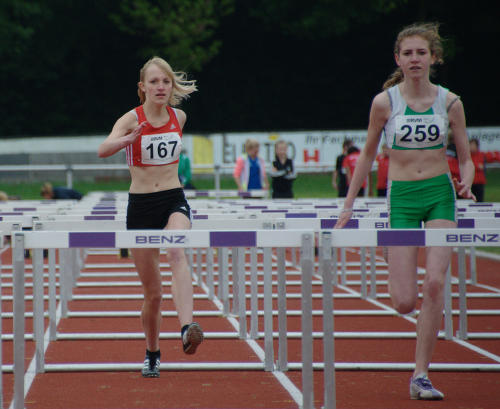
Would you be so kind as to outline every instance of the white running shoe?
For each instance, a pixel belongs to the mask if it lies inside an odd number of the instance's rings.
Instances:
[[[441,400],[444,398],[444,394],[440,391],[434,388],[429,378],[425,374],[421,374],[415,378],[412,377],[410,381],[410,395],[411,399],[426,400]]]

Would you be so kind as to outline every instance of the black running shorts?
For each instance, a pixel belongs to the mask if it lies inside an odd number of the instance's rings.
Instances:
[[[191,210],[181,187],[169,190],[143,194],[129,193],[126,226],[128,230],[147,229],[165,229],[169,218],[172,213],[177,212],[184,214],[191,221]]]

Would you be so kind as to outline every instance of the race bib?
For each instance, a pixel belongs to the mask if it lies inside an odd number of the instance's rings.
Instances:
[[[152,165],[165,165],[177,161],[180,155],[182,144],[181,138],[177,132],[142,135],[141,144],[141,155],[142,163]]]
[[[394,148],[413,149],[425,149],[438,148],[444,146],[444,142],[446,137],[447,127],[445,120],[441,115],[399,115],[395,117],[396,131],[394,141]]]

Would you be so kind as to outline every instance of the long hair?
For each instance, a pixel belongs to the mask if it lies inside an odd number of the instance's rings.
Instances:
[[[415,23],[404,28],[399,33],[395,42],[394,49],[394,54],[399,56],[401,43],[405,38],[413,36],[420,36],[428,42],[429,48],[431,55],[435,57],[435,64],[443,64],[443,52],[442,39],[439,33],[439,23]],[[404,79],[404,74],[399,66],[388,78],[383,85],[384,90],[389,88],[403,81]],[[431,76],[433,73],[432,66],[431,68]]]
[[[183,99],[187,99],[190,93],[197,91],[196,80],[187,80],[187,74],[184,72],[175,72],[167,61],[159,57],[155,56],[146,62],[140,71],[140,82],[144,82],[145,78],[145,72],[150,65],[154,64],[160,68],[172,81],[172,92],[168,102],[168,106],[176,106],[180,104]],[[145,101],[145,94],[138,85],[138,95],[142,105]]]

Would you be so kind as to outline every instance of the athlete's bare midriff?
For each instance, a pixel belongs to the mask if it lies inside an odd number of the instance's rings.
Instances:
[[[392,180],[406,181],[411,180],[419,180],[426,179],[441,175],[449,172],[449,169],[445,154],[445,148],[431,150],[400,150],[390,149],[390,160],[388,178]]]
[[[181,187],[181,186],[178,176],[178,166],[176,162],[175,164],[170,164],[170,165],[142,167],[134,166],[129,166],[132,181],[130,187],[130,193],[150,193],[172,189]]]

